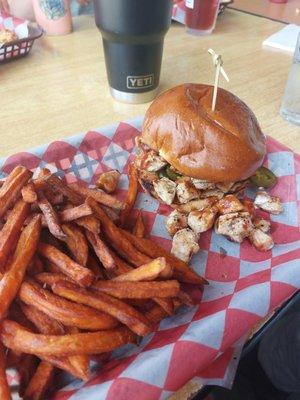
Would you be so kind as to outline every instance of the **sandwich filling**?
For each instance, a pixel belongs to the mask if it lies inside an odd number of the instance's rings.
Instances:
[[[138,169],[140,182],[143,188],[160,201],[177,209],[186,209],[190,207],[194,208],[193,205],[202,200],[212,198],[215,200],[219,200],[227,194],[236,194],[244,190],[248,181],[246,180],[234,182],[211,182],[197,178],[185,176],[175,169],[162,157],[158,153],[139,141],[138,144],[139,153],[136,159],[136,165]]]

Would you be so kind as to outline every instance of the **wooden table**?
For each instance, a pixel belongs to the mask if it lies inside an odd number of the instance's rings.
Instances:
[[[77,17],[74,22],[74,33],[63,37],[45,37],[35,43],[31,54],[26,58],[0,66],[0,110],[1,115],[0,134],[0,158],[18,151],[116,121],[129,119],[144,113],[149,104],[129,105],[116,102],[110,96],[107,84],[105,67],[100,36],[94,25],[92,16]],[[187,35],[182,25],[174,23],[166,36],[160,90],[188,81],[212,83],[213,77],[211,58],[207,53],[209,46],[223,54],[226,70],[230,78],[230,83],[222,82],[222,86],[240,96],[255,112],[264,132],[276,138],[300,153],[300,128],[288,123],[279,116],[279,108],[291,61],[291,55],[262,49],[262,40],[282,28],[283,24],[228,9],[218,22],[216,30],[213,35],[199,38]]]
[[[268,0],[234,0],[234,3],[229,7],[236,10],[237,10],[246,12],[264,17],[283,22],[288,23],[292,23],[300,25],[300,0],[289,0],[288,3],[283,4],[273,3]]]

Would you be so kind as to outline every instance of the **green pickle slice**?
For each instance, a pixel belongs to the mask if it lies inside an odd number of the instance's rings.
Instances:
[[[259,187],[270,188],[274,186],[277,182],[277,178],[273,172],[267,168],[262,166],[263,167],[258,168],[254,175],[250,177],[250,181],[256,186]]]
[[[181,177],[182,175],[176,172],[172,169],[170,165],[168,165],[165,169],[165,170],[167,177],[173,181],[175,181]]]

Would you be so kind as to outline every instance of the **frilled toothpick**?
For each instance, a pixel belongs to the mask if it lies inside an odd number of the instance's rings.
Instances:
[[[214,86],[212,102],[212,111],[214,112],[215,110],[217,95],[219,80],[220,72],[228,83],[229,79],[222,65],[223,65],[223,61],[221,57],[221,55],[217,54],[212,48],[208,49],[208,53],[211,54],[214,66],[216,67],[215,76]]]

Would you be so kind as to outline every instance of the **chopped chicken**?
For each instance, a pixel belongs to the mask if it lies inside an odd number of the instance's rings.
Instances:
[[[223,199],[219,200],[217,204],[216,205],[218,209],[221,214],[225,214],[237,212],[244,210],[244,205],[238,200],[236,196],[232,195],[226,195]]]
[[[148,152],[147,152],[145,157],[143,161],[143,165],[146,170],[152,172],[156,172],[160,170],[167,165],[167,162],[155,152],[154,151],[150,151]]]
[[[216,184],[216,187],[222,191],[222,192],[226,193],[233,187],[235,183],[233,182],[226,183],[224,182],[220,182]]]
[[[257,250],[262,251],[267,251],[273,248],[274,244],[274,242],[270,234],[268,234],[264,232],[260,229],[253,229],[250,234],[249,237],[250,242],[252,243]]]
[[[233,241],[240,243],[242,242],[244,238],[248,237],[253,227],[250,214],[247,212],[240,212],[238,213],[234,213],[222,215],[218,218],[215,225],[215,229],[216,233],[225,235],[226,236]]]
[[[171,180],[167,178],[164,177],[155,182],[153,182],[154,189],[156,194],[159,196],[162,201],[169,205],[172,204],[175,197],[176,191],[176,183]]]
[[[201,191],[199,197],[201,198],[214,197],[218,197],[216,198],[220,199],[224,197],[224,193],[219,189],[208,189],[210,190],[205,190]]]
[[[108,193],[111,193],[115,191],[117,187],[119,181],[120,175],[121,175],[119,171],[115,170],[110,170],[112,171],[105,172],[101,174],[96,182],[97,188],[98,186],[101,190],[102,189]]]
[[[174,236],[176,232],[182,229],[187,227],[187,216],[184,214],[176,210],[174,210],[168,217],[166,221],[166,228],[170,235]]]
[[[193,184],[196,188],[200,190],[215,189],[215,183],[209,182],[208,181],[194,178],[191,178]]]
[[[190,180],[182,179],[178,181],[177,182],[177,197],[180,203],[184,204],[199,197],[199,195],[198,191],[195,187],[191,182]]]
[[[283,210],[283,206],[280,199],[278,197],[272,196],[271,196],[265,191],[260,190],[258,192],[254,202],[254,204],[256,208],[260,208],[265,211],[269,212],[271,214],[280,214]]]
[[[249,212],[250,215],[253,216],[255,212],[255,210],[253,200],[249,199],[248,200],[247,198],[242,200],[242,203],[244,207],[245,211]]]
[[[193,200],[185,204],[177,205],[171,205],[179,211],[187,214],[191,212],[191,211],[198,210],[200,211],[215,204],[218,199],[214,197],[207,197],[209,198]]]
[[[216,215],[217,211],[213,208],[207,208],[201,211],[192,211],[188,216],[188,224],[191,229],[196,233],[199,234],[208,230],[212,228],[215,220]]]
[[[270,221],[260,218],[256,218],[253,220],[253,224],[255,228],[259,229],[263,232],[265,233],[269,233],[271,225]]]
[[[193,254],[197,253],[199,250],[198,240],[198,236],[190,229],[186,228],[178,231],[173,237],[171,253],[178,258],[188,263]]]
[[[241,192],[247,185],[248,181],[241,181],[234,183],[234,184],[230,189],[230,193],[234,193]]]

